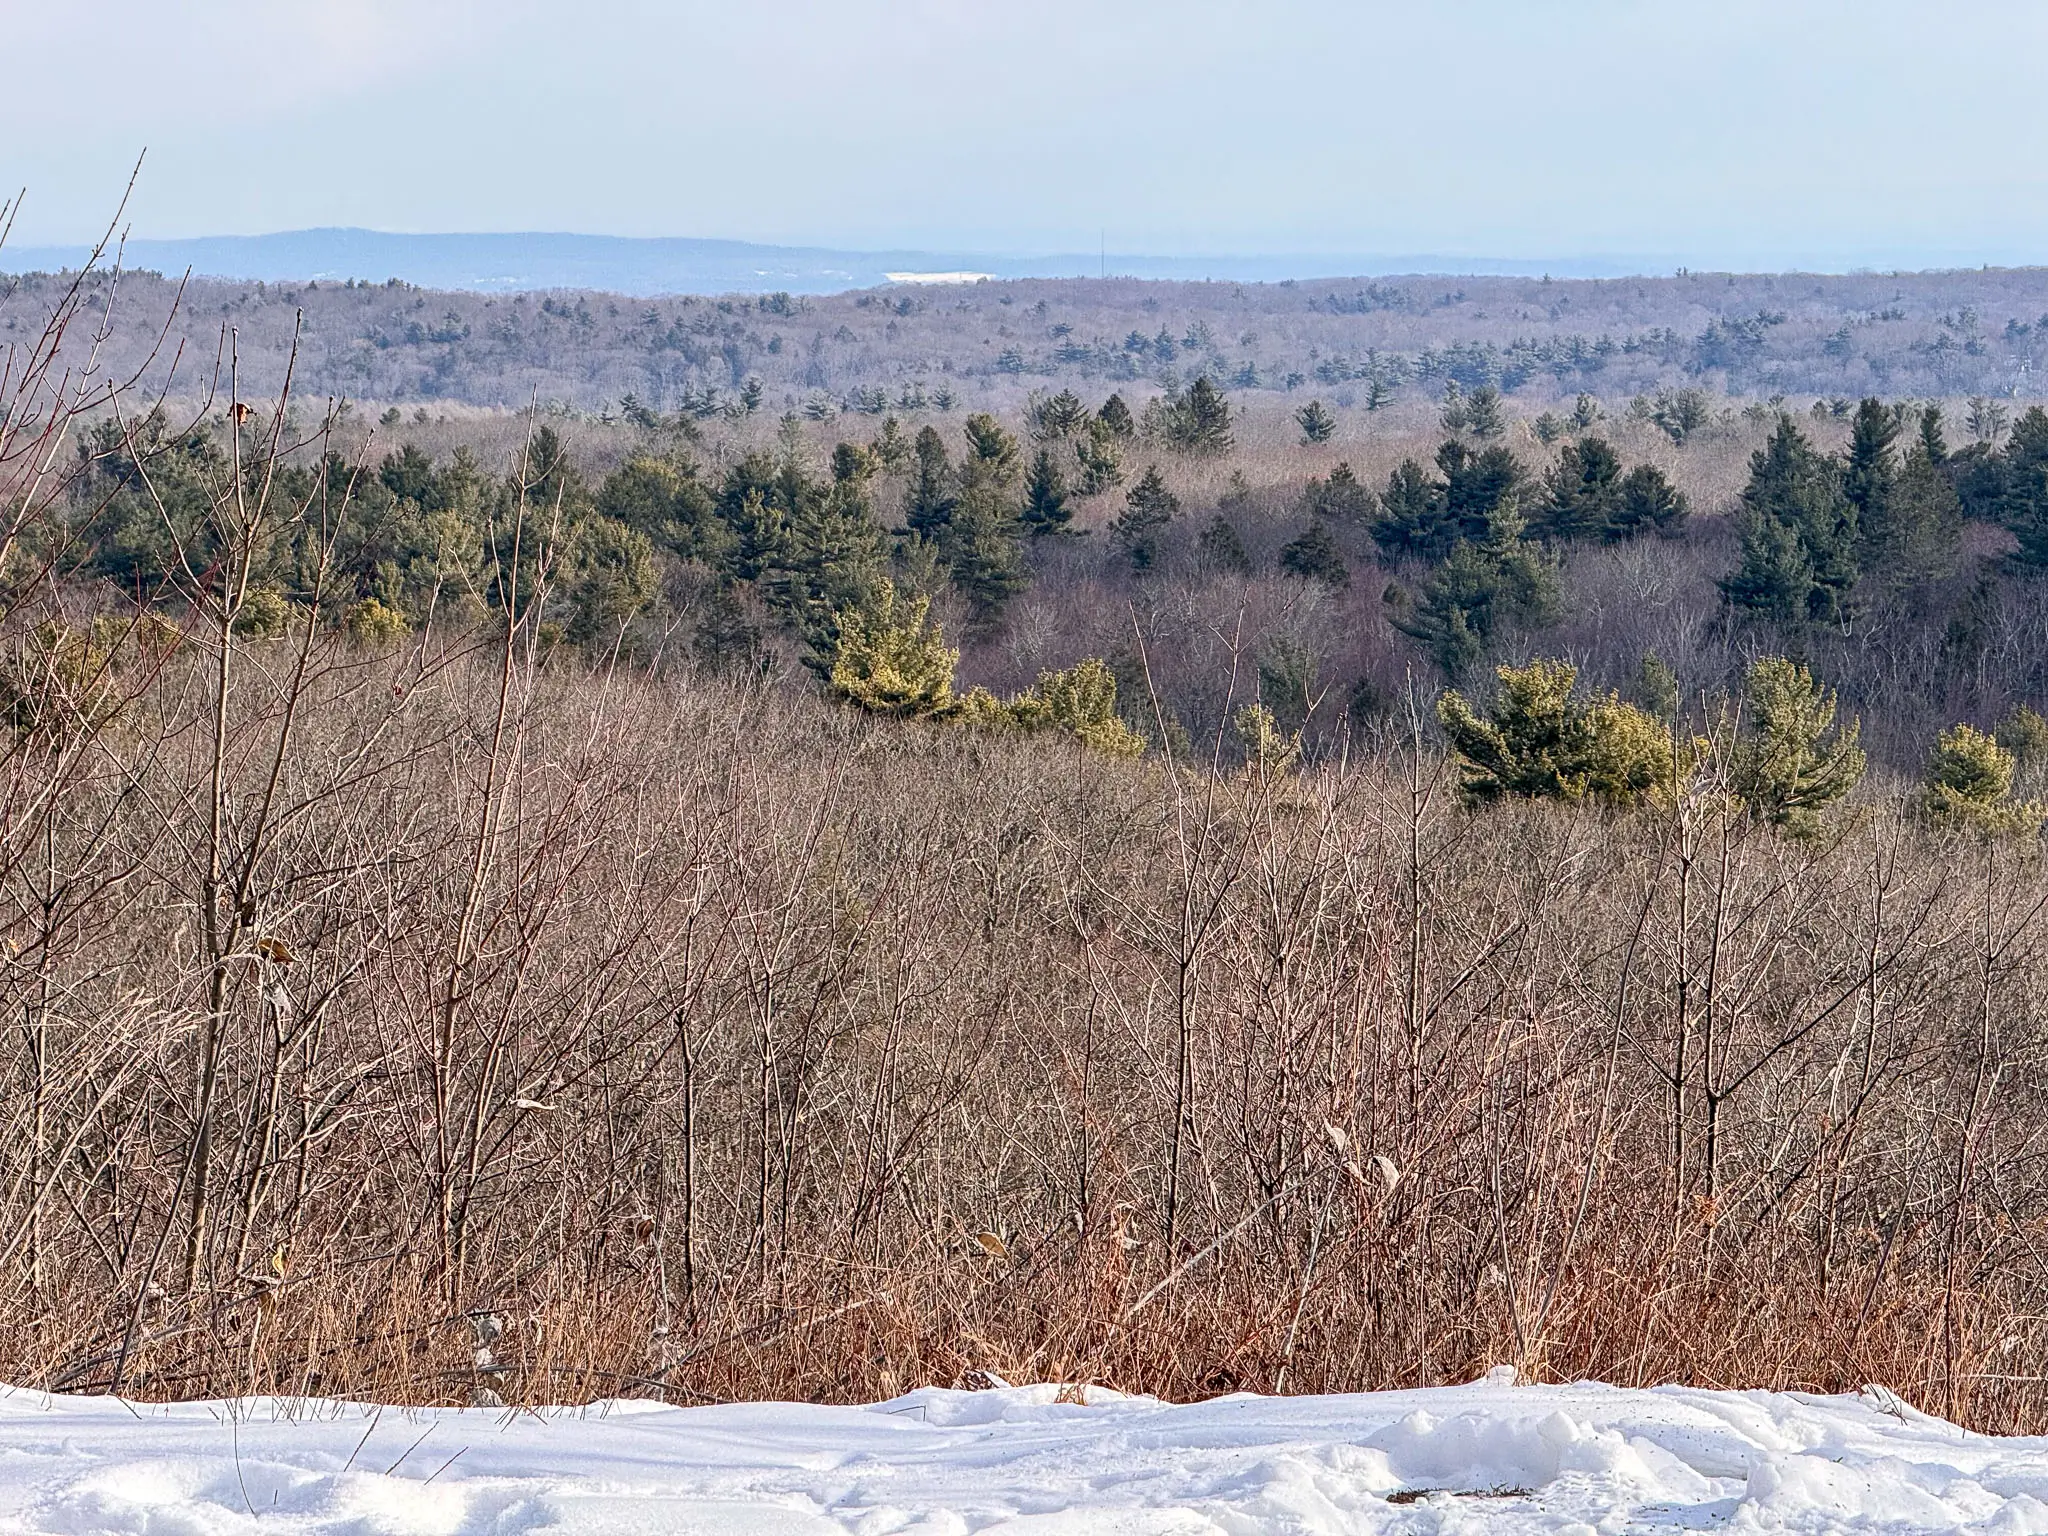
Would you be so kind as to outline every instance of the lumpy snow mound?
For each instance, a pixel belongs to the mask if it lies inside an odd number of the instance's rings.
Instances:
[[[1517,1385],[1501,1370],[1469,1386],[1343,1397],[1226,1398],[1188,1407],[1090,1390],[1085,1404],[1051,1386],[958,1392],[928,1389],[864,1409],[780,1404],[675,1409],[627,1402],[551,1412],[373,1410],[352,1404],[264,1401],[166,1406],[10,1392],[0,1397],[0,1531],[191,1536],[327,1533],[337,1536],[493,1536],[497,1533],[932,1536],[998,1531],[1015,1536],[1263,1536],[1267,1533],[1430,1533],[1788,1531],[2048,1533],[2048,1441],[1981,1437],[1912,1411],[1881,1390],[1843,1396]]]

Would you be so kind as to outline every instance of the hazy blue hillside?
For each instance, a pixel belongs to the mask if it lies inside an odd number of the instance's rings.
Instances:
[[[125,260],[130,268],[266,281],[401,279],[424,287],[478,291],[582,289],[631,294],[759,292],[829,293],[880,285],[896,274],[972,272],[1007,278],[1095,276],[1100,270],[1135,277],[1253,281],[1402,273],[1605,276],[1668,271],[1672,263],[1652,258],[1618,260],[1492,261],[1443,256],[1285,255],[1180,258],[1090,253],[1029,257],[919,251],[852,251],[703,239],[634,238],[552,233],[409,235],[339,227],[262,235],[130,241]],[[85,247],[18,247],[0,252],[0,271],[60,270],[84,260]]]

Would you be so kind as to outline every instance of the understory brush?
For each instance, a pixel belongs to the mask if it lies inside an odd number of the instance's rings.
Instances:
[[[1499,1360],[1544,1377],[1840,1389],[1876,1379],[1986,1430],[2041,1427],[2042,1077],[2048,886],[2031,851],[1930,827],[1908,793],[1869,796],[1824,839],[1793,840],[1704,790],[1627,811],[1545,801],[1464,808],[1452,765],[1415,743],[1295,775],[1229,776],[1093,752],[1077,739],[876,720],[755,685],[670,680],[463,647],[372,653],[331,638],[297,664],[291,639],[237,642],[239,686],[217,710],[217,662],[198,638],[128,682],[121,710],[19,735],[6,756],[2,943],[14,1015],[0,1146],[0,1360],[22,1385],[182,1397],[274,1391],[424,1402],[876,1397],[981,1370],[1186,1396],[1230,1390],[1345,1390],[1463,1379]]]

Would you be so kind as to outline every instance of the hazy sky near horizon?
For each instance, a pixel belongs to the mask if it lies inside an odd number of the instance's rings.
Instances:
[[[1895,0],[1243,0],[751,0],[99,0],[83,15],[36,0],[0,0],[0,33],[13,60],[0,101],[0,182],[29,189],[15,237],[22,245],[86,239],[107,219],[137,151],[149,151],[129,218],[137,236],[168,237],[349,225],[408,231],[553,230],[1012,253],[1094,249],[1153,254],[1269,253],[1438,254],[1519,258],[1655,255],[1706,267],[2048,262],[2048,6],[2037,0],[1974,0],[1946,8]]]

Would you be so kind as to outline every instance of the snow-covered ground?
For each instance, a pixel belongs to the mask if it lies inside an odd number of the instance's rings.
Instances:
[[[1058,1402],[1055,1386],[964,1393],[929,1389],[864,1409],[772,1404],[670,1409],[629,1402],[550,1412],[370,1410],[356,1405],[262,1401],[166,1407],[13,1392],[0,1397],[0,1531],[186,1536],[318,1533],[334,1536],[493,1536],[498,1533],[882,1536],[1000,1531],[1016,1536],[1429,1532],[1815,1531],[2048,1533],[2048,1441],[1983,1438],[1911,1411],[1882,1391],[1842,1397],[1518,1385],[1499,1372],[1470,1386],[1344,1397],[1228,1398],[1186,1407],[1092,1390],[1086,1403]]]

